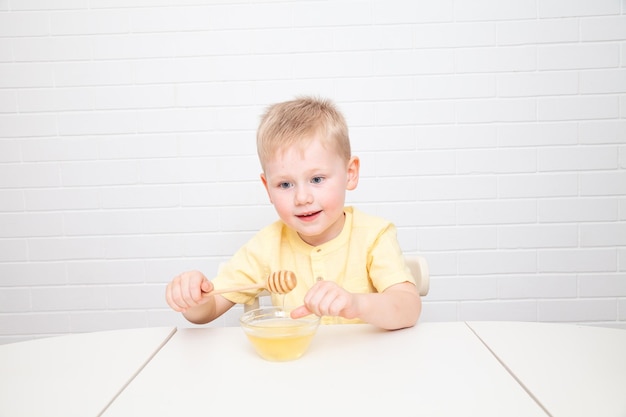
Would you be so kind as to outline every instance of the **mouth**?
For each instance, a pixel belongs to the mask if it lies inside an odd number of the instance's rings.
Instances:
[[[319,211],[309,212],[301,214],[296,215],[297,218],[304,221],[311,220],[315,219],[322,211],[320,209]]]

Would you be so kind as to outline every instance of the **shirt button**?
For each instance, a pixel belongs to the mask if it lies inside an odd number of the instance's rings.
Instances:
[[[316,276],[316,281],[318,281],[318,282],[323,280],[323,277],[319,276],[317,278]]]

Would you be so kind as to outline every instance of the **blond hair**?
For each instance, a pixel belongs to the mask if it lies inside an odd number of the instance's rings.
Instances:
[[[306,146],[313,138],[319,138],[323,141],[323,145],[335,150],[346,162],[352,157],[347,124],[342,114],[330,100],[304,96],[293,100],[274,104],[268,107],[262,117],[257,133],[257,152],[262,166],[279,152],[295,144]]]

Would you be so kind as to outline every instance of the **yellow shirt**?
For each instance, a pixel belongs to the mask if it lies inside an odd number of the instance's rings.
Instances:
[[[283,295],[272,294],[273,305],[283,305],[296,307],[302,305],[305,294],[319,279],[333,281],[348,291],[354,293],[370,293],[381,292],[392,285],[404,282],[415,282],[405,261],[397,239],[396,227],[387,220],[366,214],[352,207],[346,207],[344,227],[339,235],[330,241],[318,246],[312,246],[304,242],[296,232],[286,226],[282,221],[278,221],[262,229],[234,254],[212,281],[216,289],[238,286],[252,285],[265,282],[271,271],[290,270],[296,274],[297,282],[296,288],[287,294]],[[248,292],[223,294],[224,297],[236,303],[251,303],[261,290],[255,290]],[[338,318],[324,317],[322,323],[356,323],[360,320],[349,320]]]

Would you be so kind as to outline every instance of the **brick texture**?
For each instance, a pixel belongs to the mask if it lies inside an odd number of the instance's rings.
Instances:
[[[276,218],[260,182],[254,139],[256,125],[265,105],[306,93],[333,98],[348,118],[354,151],[362,160],[362,177],[358,189],[348,194],[349,203],[395,222],[404,251],[427,257],[432,276],[422,320],[516,320],[570,322],[626,328],[626,2],[618,0],[486,0],[305,2],[291,1],[230,2],[225,0],[112,0],[66,1],[0,1],[0,343],[67,333],[160,325],[190,325],[166,307],[163,287],[177,272],[197,268],[209,275],[256,231]],[[210,326],[237,325],[238,306]]]

